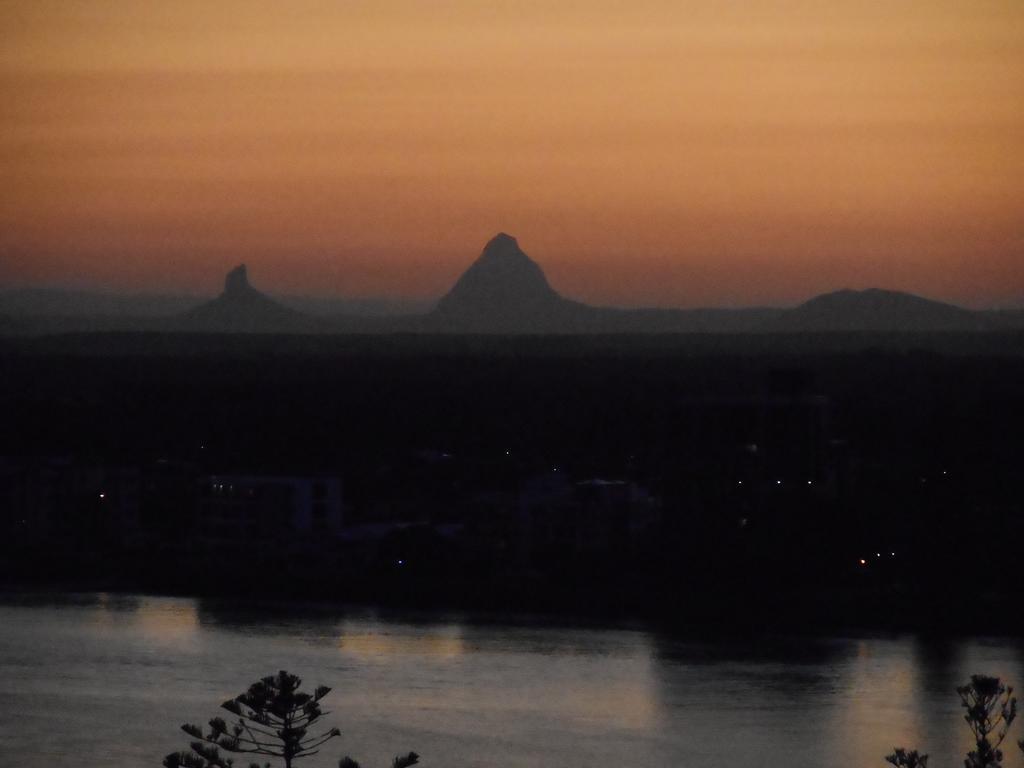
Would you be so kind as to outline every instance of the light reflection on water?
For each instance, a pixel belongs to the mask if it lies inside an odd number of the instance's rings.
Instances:
[[[391,615],[321,606],[239,605],[224,601],[99,594],[39,597],[9,596],[0,601],[0,750],[8,767],[75,763],[120,766],[159,765],[163,754],[187,746],[178,726],[185,721],[203,722],[218,713],[218,705],[258,677],[286,667],[312,684],[332,685],[330,723],[343,729],[336,753],[309,760],[306,767],[334,765],[347,752],[367,766],[389,764],[391,755],[412,748],[424,756],[424,766],[588,766],[592,765],[829,768],[885,765],[882,758],[894,745],[917,746],[933,755],[933,765],[959,765],[968,742],[954,689],[976,671],[1024,683],[1022,646],[1012,641],[926,641],[910,636],[853,638],[700,640],[629,628],[608,629],[470,620],[456,616]],[[1008,742],[1008,768],[1024,765],[1014,743]]]

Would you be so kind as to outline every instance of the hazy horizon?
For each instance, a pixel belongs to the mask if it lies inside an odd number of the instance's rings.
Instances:
[[[820,296],[846,291],[859,292],[873,290],[906,294],[975,311],[1009,311],[1024,310],[1024,296],[995,303],[972,303],[952,301],[912,291],[905,291],[878,286],[866,286],[862,288],[836,287],[789,302],[681,304],[606,303],[586,302],[559,290],[558,286],[552,285],[564,298],[610,309],[692,310],[711,309],[729,310],[794,308]],[[155,300],[202,303],[217,297],[221,292],[222,286],[196,292],[150,289],[136,290],[84,283],[20,283],[6,284],[0,283],[0,296],[36,292],[86,296],[114,300],[134,301]],[[362,306],[372,309],[374,315],[389,307],[400,311],[428,311],[445,295],[447,289],[435,295],[365,295],[334,293],[284,293],[262,284],[257,275],[252,286],[269,297],[295,307],[297,303],[309,306],[322,305],[323,311],[329,311],[330,304]],[[318,309],[303,309],[315,314]]]
[[[313,314],[327,314],[345,307],[357,313],[361,309],[370,314],[402,314],[430,311],[448,290],[435,295],[353,295],[321,293],[283,293],[260,282],[258,274],[254,280],[250,274],[253,287],[270,297],[296,309]],[[131,302],[157,301],[166,306],[172,304],[195,305],[214,299],[222,292],[222,284],[205,291],[190,292],[152,289],[132,290],[101,285],[45,283],[0,284],[0,297],[38,292],[46,294],[89,297],[99,300]],[[881,286],[870,286],[863,288],[839,287],[786,303],[672,305],[668,304],[588,303],[592,306],[615,309],[688,310],[714,309],[725,310],[766,309],[790,309],[821,296],[846,291],[878,290],[904,293],[976,311],[1024,310],[1024,297],[997,304],[972,304],[947,301],[911,291],[899,291]],[[559,290],[558,286],[552,285],[565,299],[580,300]],[[31,314],[44,314],[33,309]],[[154,310],[153,315],[163,314]]]

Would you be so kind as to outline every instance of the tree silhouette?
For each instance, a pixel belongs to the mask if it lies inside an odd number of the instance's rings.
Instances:
[[[415,752],[411,752],[404,756],[399,756],[395,757],[392,764],[392,768],[408,768],[418,763],[419,757]],[[361,768],[359,763],[346,756],[339,761],[339,768]]]
[[[928,755],[921,755],[916,750],[908,751],[902,748],[896,748],[894,753],[886,757],[885,760],[898,768],[927,768]]]
[[[996,768],[1002,764],[1003,753],[999,748],[1016,716],[1017,700],[1012,696],[1014,688],[1003,685],[998,678],[974,675],[970,683],[957,689],[963,707],[967,710],[964,716],[975,738],[976,750],[969,753],[965,762],[965,768]]]
[[[1003,756],[1000,746],[1017,714],[1017,701],[1013,695],[1013,688],[1005,685],[997,678],[974,674],[968,684],[957,688],[962,707],[966,710],[964,717],[974,736],[976,748],[968,754],[964,764],[965,768],[1001,768]],[[900,748],[884,759],[898,768],[927,768],[928,756]],[[1018,744],[1024,751],[1024,740]]]
[[[230,724],[220,717],[211,718],[207,732],[195,725],[185,724],[181,729],[195,739],[190,745],[192,752],[184,751],[170,754],[163,761],[164,768],[233,768],[234,760],[220,751],[283,759],[285,768],[291,768],[293,761],[317,754],[322,746],[341,733],[336,727],[314,735],[309,734],[311,729],[326,713],[321,710],[320,702],[330,691],[330,687],[318,686],[312,694],[299,691],[302,679],[283,670],[275,676],[268,676],[251,685],[245,693],[220,705],[238,718]],[[411,752],[407,756],[395,758],[392,768],[407,768],[418,762],[418,755]],[[358,764],[346,757],[339,764],[341,768],[358,768]],[[260,768],[259,763],[252,762],[249,768]]]

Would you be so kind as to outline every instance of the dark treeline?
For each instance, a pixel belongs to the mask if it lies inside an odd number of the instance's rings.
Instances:
[[[950,609],[1004,626],[1016,618],[990,609],[1022,591],[1019,560],[1024,524],[1020,471],[1024,425],[1024,360],[1013,337],[970,354],[971,336],[952,336],[923,350],[914,338],[843,337],[817,346],[812,338],[448,338],[185,337],[144,335],[9,340],[0,350],[0,404],[5,578],[12,583],[65,583],[208,592],[262,590],[350,599],[537,609],[554,608],[706,616],[722,620],[792,620],[901,624],[944,623]],[[344,530],[335,540],[214,532],[209,518],[222,477],[331,476],[341,480]],[[138,489],[131,537],[94,492],[118,472],[131,474]],[[33,526],[39,472],[74,466],[62,506],[51,500],[44,524]],[[983,586],[966,574],[984,563]]]

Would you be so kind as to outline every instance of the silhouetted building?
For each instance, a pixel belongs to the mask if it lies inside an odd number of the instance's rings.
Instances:
[[[307,541],[312,544],[335,538],[341,534],[343,521],[342,484],[337,477],[313,476],[211,475],[201,479],[198,530],[200,538],[208,542],[261,543]]]
[[[492,492],[480,494],[475,501],[473,518],[469,527],[470,535],[478,544],[522,564],[542,564],[561,559],[628,557],[635,555],[646,543],[660,521],[661,504],[645,489],[629,481],[594,478],[575,483],[564,471],[555,470],[525,479],[518,493]]]

